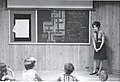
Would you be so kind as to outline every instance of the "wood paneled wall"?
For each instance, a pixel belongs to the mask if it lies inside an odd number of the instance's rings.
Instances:
[[[7,9],[4,9],[6,4],[5,1],[7,0],[0,0],[0,3],[2,3],[2,5],[0,4],[0,13],[0,55],[0,62],[4,62],[11,66],[14,70],[20,71],[24,69],[23,63],[24,59],[30,56],[32,56],[36,58],[37,59],[36,68],[37,70],[46,71],[57,70],[61,70],[63,69],[63,65],[67,62],[72,62],[77,70],[87,70],[87,68],[91,69],[92,68],[93,60],[92,61],[93,53],[93,49],[92,44],[90,45],[51,45],[31,44],[25,44],[16,45],[18,44],[10,45],[9,44],[9,14]],[[99,20],[101,23],[101,29],[103,29],[106,35],[107,41],[106,43],[107,45],[108,59],[104,64],[105,67],[111,69],[109,70],[114,70],[119,71],[120,68],[119,63],[119,49],[120,51],[119,46],[119,35],[120,29],[119,31],[120,23],[120,2],[94,2],[94,9],[91,14],[91,23],[95,20]]]

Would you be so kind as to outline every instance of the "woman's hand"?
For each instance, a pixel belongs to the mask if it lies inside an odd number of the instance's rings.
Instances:
[[[96,52],[100,51],[98,50],[100,49],[95,49]]]
[[[94,50],[97,52],[102,49],[100,48]]]

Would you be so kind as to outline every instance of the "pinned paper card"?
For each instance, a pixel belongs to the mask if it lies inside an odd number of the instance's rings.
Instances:
[[[18,38],[29,38],[29,19],[16,19],[15,21],[15,25],[12,31],[13,32],[15,33],[15,37]]]

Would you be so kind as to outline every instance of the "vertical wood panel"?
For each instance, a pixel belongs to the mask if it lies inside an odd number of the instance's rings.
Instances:
[[[9,54],[10,58],[9,56],[10,60],[9,58],[10,65],[9,63],[10,67],[12,67],[13,71],[14,70],[13,66],[14,68],[14,59],[13,61],[14,53],[13,55],[14,51],[13,47],[14,49],[14,47],[10,45],[9,48]]]
[[[9,40],[8,38],[9,38],[8,30],[9,32],[9,26],[8,21],[9,23],[9,18],[7,16],[9,15],[7,11],[5,11],[3,12],[4,16],[3,14],[4,27],[3,25],[4,29],[4,32],[3,30],[4,34],[3,38],[4,42],[3,44],[4,46],[4,55],[5,59],[4,57],[5,60],[4,60],[9,66],[9,51],[8,53],[9,49],[9,42],[8,44]]]
[[[113,55],[115,56],[113,58],[114,61],[113,61],[113,67],[115,67],[116,65],[117,69],[119,69],[119,66],[118,65],[119,63],[115,63],[115,62],[118,62],[119,59],[119,45],[118,44],[119,44],[119,38],[120,36],[119,36],[119,30],[118,29],[120,28],[118,26],[119,25],[120,21],[118,21],[120,17],[119,15],[120,13],[119,13],[119,10],[118,7],[119,7],[119,3],[115,3],[115,2],[113,2],[113,35],[114,37],[112,39],[114,42],[113,42],[112,49],[113,49]],[[116,4],[115,6],[114,4]],[[116,36],[116,37],[115,36]],[[116,57],[117,56],[117,57]],[[114,69],[114,68],[113,69]]]
[[[46,60],[46,46],[45,45],[38,45],[37,50],[38,53],[37,54],[38,55],[37,62],[39,62],[38,64],[39,66],[38,67],[41,68],[41,70],[46,70],[46,66],[45,65],[46,64],[46,61],[45,60]],[[41,60],[39,60],[40,58]],[[39,61],[40,61],[40,62]],[[40,67],[41,66],[41,67]]]
[[[45,63],[46,69],[47,70],[49,70],[49,66],[50,64],[49,59],[50,47],[49,45],[46,45],[46,52],[45,50],[46,54],[46,60],[45,58],[46,61],[46,65]]]
[[[3,53],[4,55],[3,50],[3,35],[4,37],[3,32],[4,31],[3,24],[3,13],[4,12],[0,11],[0,20],[1,18],[0,23],[0,36],[1,34],[0,41],[0,58],[1,62],[2,62],[4,58],[3,57]]]

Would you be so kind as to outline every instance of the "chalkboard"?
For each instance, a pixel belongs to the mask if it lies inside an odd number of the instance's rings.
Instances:
[[[65,22],[65,42],[72,43],[89,43],[89,11],[83,10],[79,11],[66,11],[65,16],[66,21]]]
[[[38,31],[37,29],[38,35],[38,43],[89,43],[89,29],[90,31],[89,26],[89,11],[87,10],[56,10],[52,9],[54,10],[38,10],[37,15],[38,21],[37,19],[38,23],[37,22],[38,26]]]

